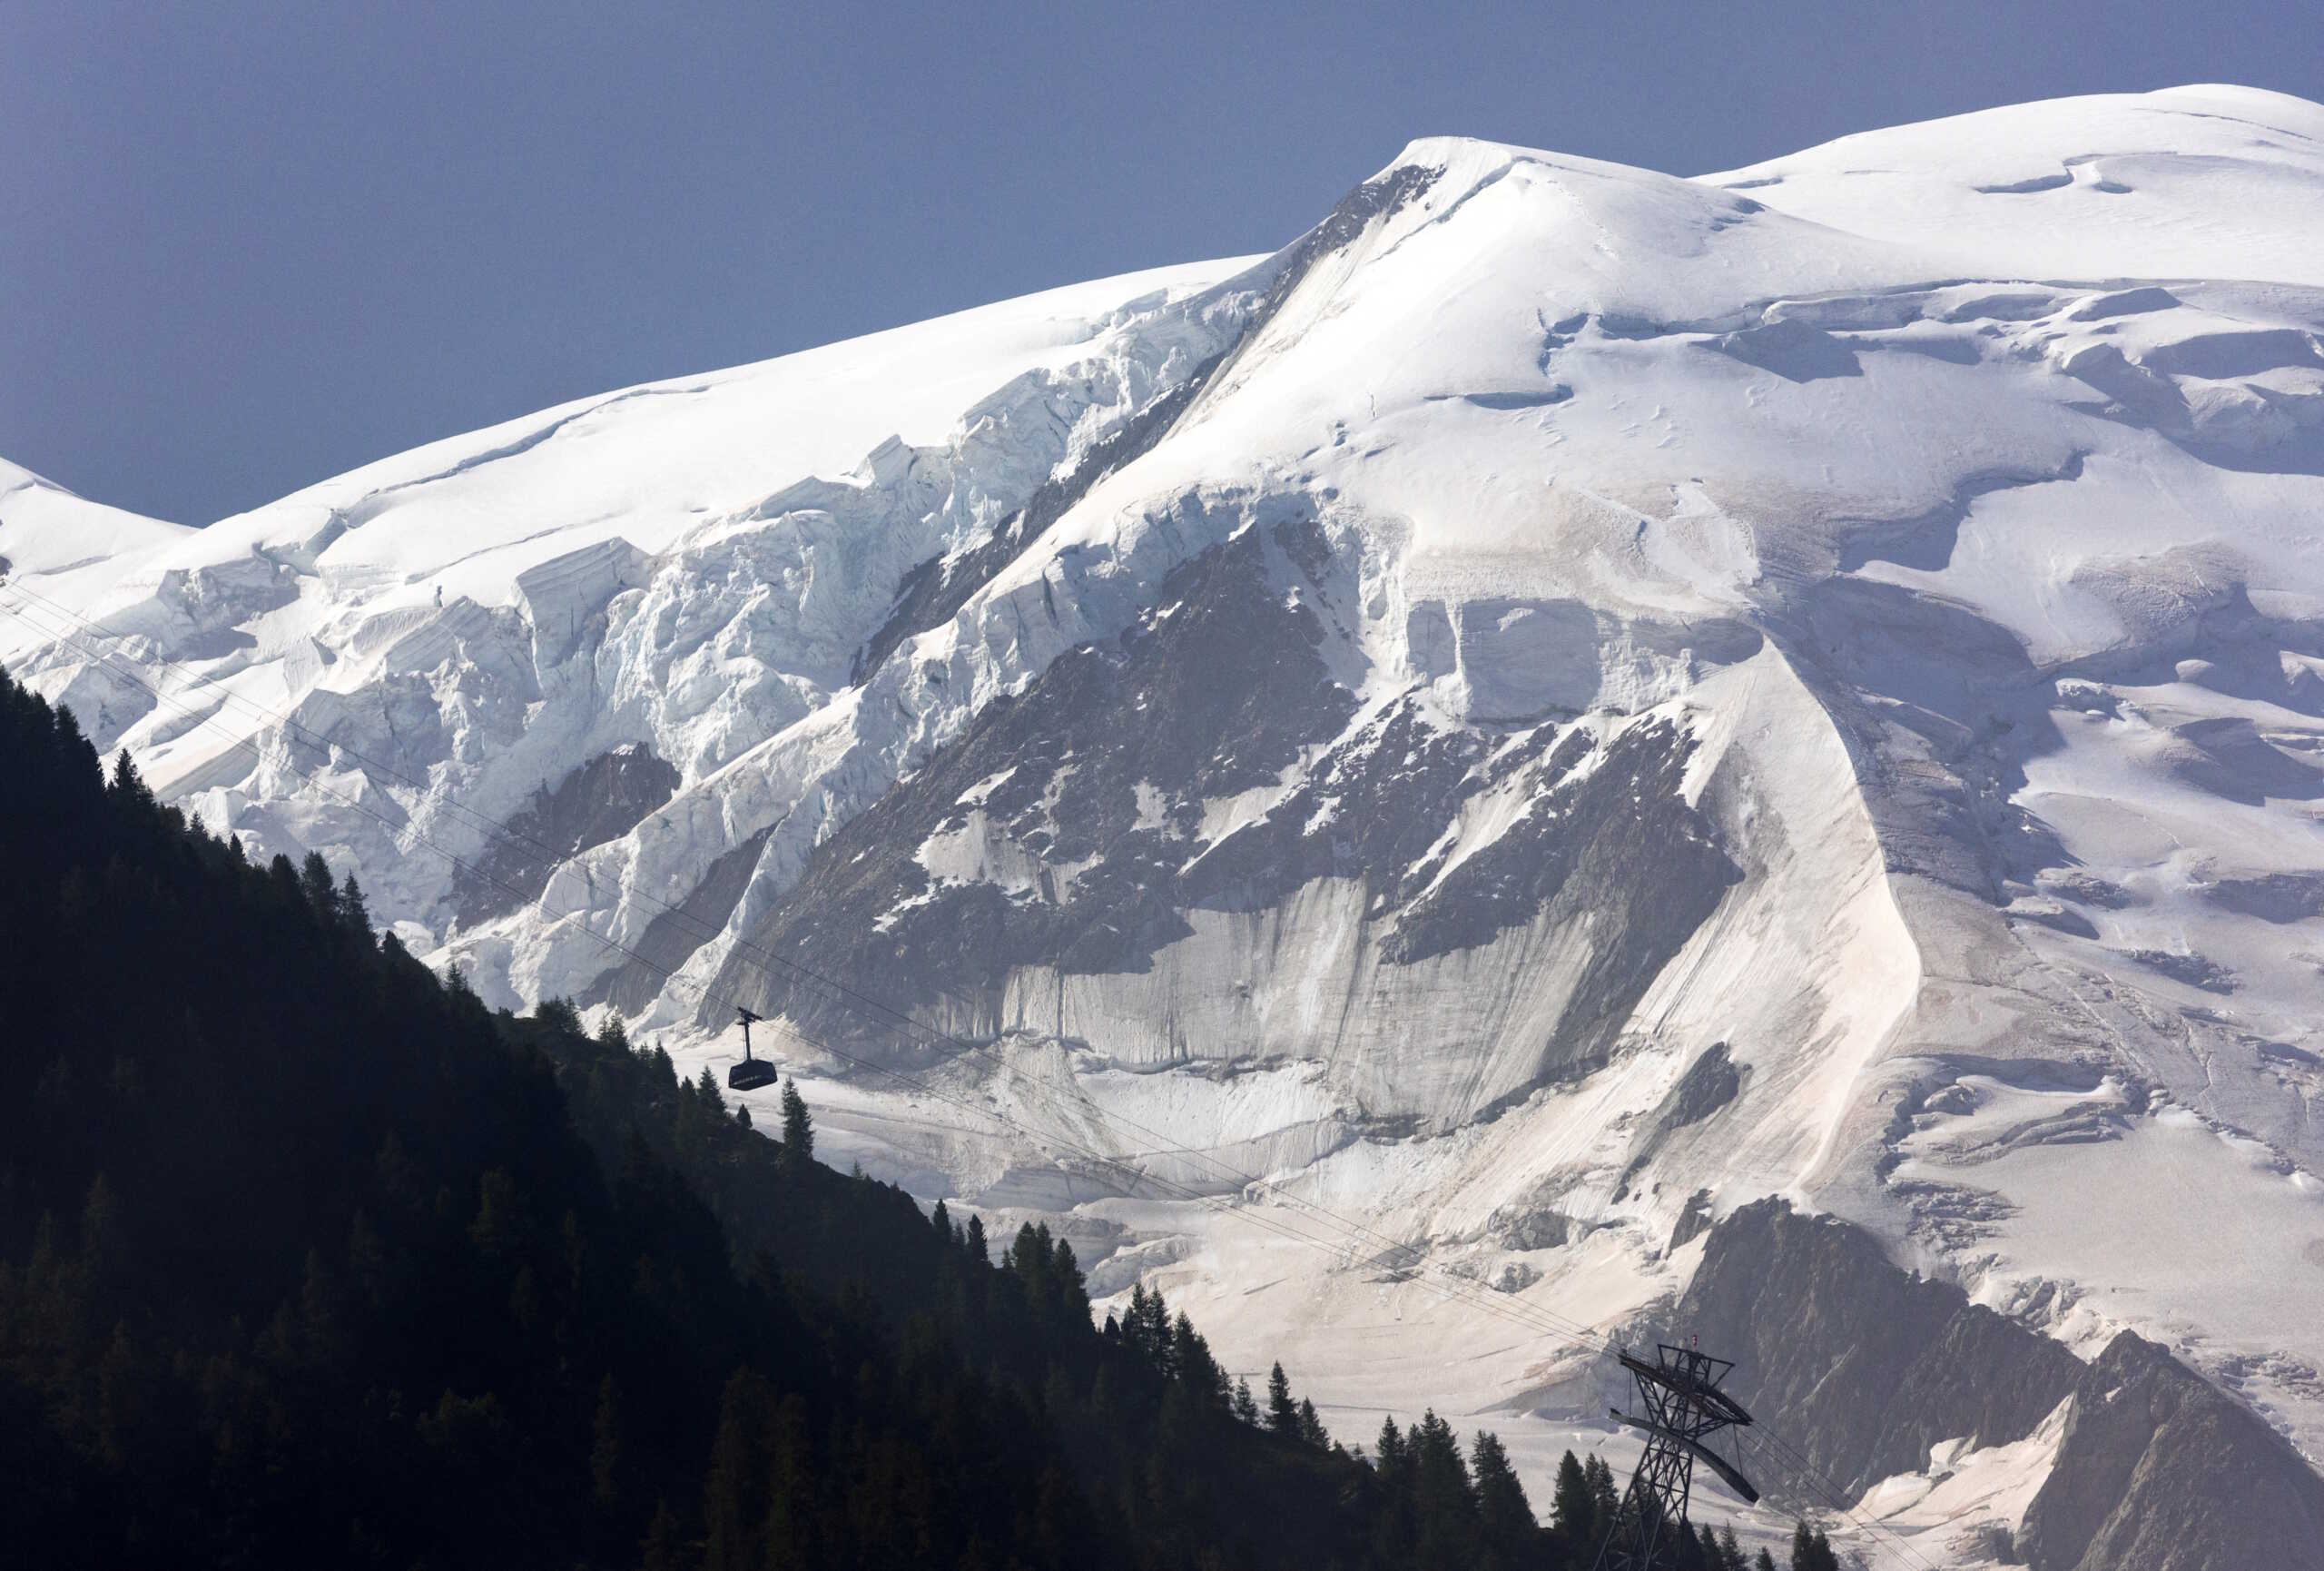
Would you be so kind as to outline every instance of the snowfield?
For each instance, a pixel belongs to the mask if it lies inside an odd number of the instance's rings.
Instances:
[[[0,659],[216,830],[356,867],[380,920],[499,1004],[569,995],[665,1043],[689,1072],[739,1058],[736,1003],[780,1018],[832,1154],[1006,1222],[1045,1215],[1071,1236],[1101,1297],[1157,1283],[1244,1371],[1280,1357],[1344,1439],[1424,1407],[1505,1433],[1538,1497],[1562,1445],[1610,1446],[1600,1339],[1660,1322],[1699,1265],[1701,1226],[1770,1194],[1869,1229],[1895,1260],[2091,1357],[2125,1328],[2159,1341],[2324,1459],[2324,106],[2210,85],[2025,105],[1879,132],[1698,180],[1468,140],[1418,141],[1285,252],[1082,284],[742,369],[623,390],[421,448],[197,530],[127,515],[0,468]],[[1970,1564],[2023,1519],[2066,1428],[2063,1415],[2004,1444],[1963,1436],[1863,1498],[1887,1532],[1844,1527],[1874,1565]]]

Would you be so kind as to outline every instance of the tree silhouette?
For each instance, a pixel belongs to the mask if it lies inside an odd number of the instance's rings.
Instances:
[[[1299,1413],[1291,1395],[1287,1378],[1280,1360],[1272,1365],[1267,1385],[1267,1425],[1275,1433],[1287,1437],[1296,1437],[1299,1429]]]
[[[787,1170],[796,1175],[813,1159],[813,1138],[812,1121],[804,1100],[798,1092],[795,1077],[785,1082],[781,1098],[783,1121],[782,1152]]]

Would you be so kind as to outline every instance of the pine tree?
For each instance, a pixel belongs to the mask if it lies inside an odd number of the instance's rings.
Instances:
[[[1123,1344],[1165,1378],[1174,1378],[1179,1368],[1172,1325],[1165,1298],[1158,1289],[1149,1290],[1141,1284],[1135,1285],[1122,1327]]]
[[[309,852],[300,874],[300,885],[308,903],[319,919],[326,923],[336,922],[340,914],[338,892],[327,863],[319,852]]]
[[[1267,1426],[1276,1435],[1293,1438],[1298,1434],[1298,1413],[1291,1396],[1286,1375],[1280,1362],[1273,1363],[1267,1384]]]
[[[118,754],[110,787],[116,799],[127,804],[143,807],[152,807],[155,799],[135,768],[128,749],[124,746]]]
[[[781,1159],[784,1171],[795,1176],[803,1172],[813,1157],[813,1139],[812,1122],[806,1104],[798,1092],[794,1079],[785,1082],[781,1100],[783,1121]],[[980,1226],[977,1230],[980,1254],[982,1235]]]
[[[1797,1522],[1791,1549],[1791,1571],[1840,1571],[1838,1558],[1823,1530],[1803,1520]]]
[[[1328,1449],[1330,1446],[1329,1435],[1311,1400],[1303,1398],[1299,1404],[1299,1436],[1304,1442],[1319,1449]]]
[[[1143,1356],[1147,1350],[1144,1345],[1144,1321],[1147,1290],[1143,1283],[1133,1283],[1130,1299],[1123,1312],[1121,1326],[1122,1339],[1126,1348]]]
[[[103,1281],[120,1261],[124,1252],[120,1205],[104,1172],[96,1173],[85,1194],[79,1224],[80,1260],[85,1272],[95,1280]]]
[[[1718,1555],[1718,1565],[1720,1571],[1749,1571],[1748,1563],[1730,1523],[1721,1529],[1717,1541]]]
[[[1196,1397],[1224,1398],[1226,1395],[1225,1378],[1205,1340],[1183,1310],[1176,1318],[1171,1329],[1170,1343],[1174,1377]]]
[[[1472,1457],[1485,1564],[1489,1566],[1514,1569],[1535,1559],[1534,1542],[1538,1530],[1530,1502],[1497,1435],[1481,1430],[1472,1441]]]
[[[1763,1546],[1758,1551],[1754,1564],[1754,1571],[1779,1571],[1770,1551]]]
[[[1234,1402],[1234,1410],[1237,1419],[1249,1426],[1257,1427],[1261,1421],[1261,1415],[1246,1378],[1237,1379]],[[1108,1324],[1109,1329],[1113,1327],[1113,1320],[1109,1315]]]
[[[1621,1504],[1621,1494],[1616,1486],[1610,1468],[1594,1451],[1587,1458],[1584,1472],[1594,1503],[1594,1519],[1601,1532],[1611,1523]]]
[[[342,921],[351,934],[368,943],[373,938],[372,924],[363,893],[354,873],[350,870],[345,876],[339,892],[338,902]]]
[[[1383,1426],[1376,1441],[1376,1470],[1384,1477],[1392,1477],[1401,1472],[1405,1459],[1405,1445],[1403,1437],[1392,1418],[1384,1418]]]
[[[1597,1505],[1584,1466],[1570,1448],[1562,1455],[1555,1477],[1551,1505],[1551,1524],[1574,1547],[1588,1545],[1594,1548],[1597,1533]]]
[[[1429,1409],[1406,1439],[1413,1462],[1418,1529],[1418,1558],[1423,1566],[1456,1566],[1473,1560],[1479,1523],[1477,1497],[1457,1439],[1447,1422]]]
[[[1051,1260],[1050,1277],[1050,1294],[1059,1323],[1077,1330],[1088,1323],[1091,1306],[1078,1260],[1068,1241],[1059,1239]]]

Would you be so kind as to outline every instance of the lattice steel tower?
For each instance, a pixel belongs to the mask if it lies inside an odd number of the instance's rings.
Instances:
[[[1679,1565],[1679,1538],[1687,1530],[1693,1465],[1699,1460],[1748,1503],[1756,1503],[1759,1494],[1741,1472],[1705,1443],[1718,1429],[1752,1424],[1750,1414],[1718,1388],[1734,1366],[1694,1349],[1659,1345],[1656,1361],[1650,1364],[1624,1349],[1619,1359],[1634,1376],[1641,1412],[1636,1416],[1610,1408],[1612,1418],[1644,1433],[1649,1439],[1596,1564],[1600,1571],[1674,1571]]]

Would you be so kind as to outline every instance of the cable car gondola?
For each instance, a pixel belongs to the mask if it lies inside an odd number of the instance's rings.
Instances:
[[[768,1061],[759,1061],[751,1055],[750,1029],[751,1023],[763,1022],[763,1018],[744,1008],[738,1007],[737,1013],[743,1029],[745,1042],[745,1057],[743,1062],[731,1067],[727,1078],[728,1088],[739,1091],[758,1089],[776,1083],[779,1072],[776,1064]]]

